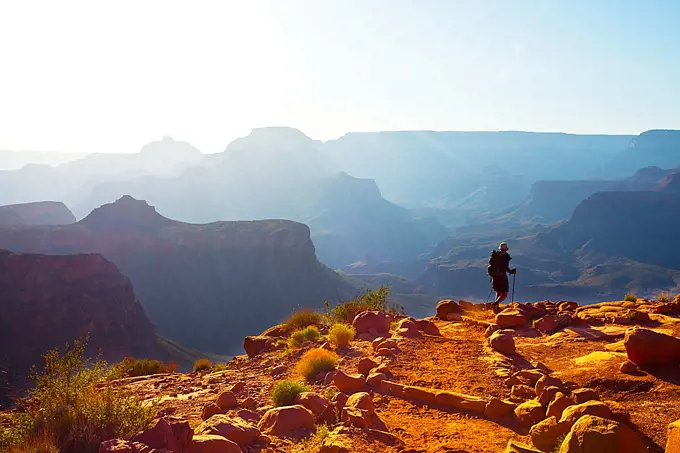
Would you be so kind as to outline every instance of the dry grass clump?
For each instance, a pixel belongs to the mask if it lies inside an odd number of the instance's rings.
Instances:
[[[198,372],[212,369],[212,364],[210,360],[206,358],[201,358],[203,359],[199,359],[194,363],[193,370],[194,372]]]
[[[288,341],[288,347],[291,349],[300,348],[306,341],[312,342],[316,342],[320,338],[320,334],[319,329],[315,326],[308,326],[303,329],[295,332],[291,335]]]
[[[283,324],[291,330],[297,330],[302,329],[308,326],[317,326],[321,325],[323,320],[323,316],[321,313],[313,311],[306,309],[293,313]]]
[[[293,405],[298,394],[311,391],[309,387],[299,382],[288,380],[284,380],[276,383],[271,391],[271,398],[272,402],[276,407]]]
[[[343,323],[336,323],[331,326],[328,335],[328,337],[331,342],[337,346],[348,346],[354,339],[356,334],[356,330],[350,325]]]
[[[390,304],[387,301],[390,291],[389,285],[385,285],[376,290],[367,289],[364,294],[357,297],[350,301],[341,303],[331,309],[330,304],[326,301],[326,316],[329,320],[329,324],[335,322],[351,324],[358,313],[369,310],[385,312],[393,314],[404,314],[404,307],[396,303]]]
[[[635,302],[638,300],[637,295],[636,295],[632,293],[627,293],[624,297],[624,301]]]
[[[316,348],[308,351],[303,355],[296,366],[297,373],[309,381],[315,380],[317,375],[322,372],[330,372],[336,370],[338,363],[338,357],[334,352],[320,348]]]

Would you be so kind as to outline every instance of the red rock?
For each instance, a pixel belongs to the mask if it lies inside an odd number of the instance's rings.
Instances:
[[[271,327],[260,334],[260,336],[265,336],[277,338],[283,337],[287,336],[290,332],[290,328],[283,324],[282,324]]]
[[[638,327],[634,327],[626,331],[624,339],[624,344],[629,360],[637,365],[654,364],[672,363],[680,361],[680,339],[675,337],[648,329]]]
[[[198,435],[200,436],[195,436],[188,448],[188,453],[242,453],[241,448],[235,443],[221,436],[215,435]]]
[[[558,392],[548,406],[546,416],[549,417],[554,417],[558,420],[560,420],[562,416],[563,412],[566,408],[575,404],[574,400],[568,397],[564,393]]]
[[[237,402],[236,397],[233,392],[229,391],[221,393],[218,397],[216,401],[216,405],[223,411],[229,409],[237,407]]]
[[[487,403],[485,407],[484,416],[488,419],[496,421],[501,420],[508,417],[512,415],[516,407],[516,404],[506,401],[501,400],[497,398],[491,398],[491,400]]]
[[[215,415],[204,422],[196,428],[196,435],[218,435],[230,440],[240,445],[247,445],[253,442],[259,438],[260,432],[254,426],[242,419],[237,417],[230,417],[226,415]]]
[[[437,326],[432,321],[425,319],[415,320],[417,329],[425,334],[429,335],[438,336],[442,336]]]
[[[312,412],[316,416],[314,417],[319,417],[326,409],[330,404],[330,402],[321,396],[313,392],[302,392],[296,396],[295,400],[295,404],[303,406]]]
[[[516,385],[512,386],[511,391],[510,398],[513,400],[520,401],[530,399],[535,396],[535,390],[529,386],[519,384],[521,385]]]
[[[544,388],[543,392],[541,394],[538,398],[539,402],[544,406],[547,407],[557,394],[560,393],[560,388],[552,386],[549,386]]]
[[[574,311],[579,307],[578,303],[570,301],[564,301],[560,303],[558,307],[559,311]]]
[[[396,355],[393,349],[381,348],[374,354],[378,357],[383,357],[392,358],[392,359],[396,358]]]
[[[447,315],[452,314],[459,314],[463,312],[463,310],[455,301],[451,300],[442,300],[437,303],[436,309],[436,314],[437,318],[445,320],[447,319]]]
[[[599,396],[597,392],[593,389],[587,388],[580,388],[572,391],[572,398],[576,404],[581,404],[590,401],[595,400],[599,400]]]
[[[270,347],[272,343],[271,337],[261,336],[249,336],[244,339],[244,348],[249,358],[253,358]]]
[[[549,376],[546,375],[539,379],[536,384],[535,389],[535,394],[540,398],[544,388],[549,386],[553,386],[563,390],[564,385],[560,379]]]
[[[248,422],[258,422],[261,418],[260,414],[254,411],[245,409],[243,409],[235,412],[235,416],[240,418]]]
[[[256,406],[256,402],[252,397],[248,397],[241,401],[240,406],[244,408],[252,408]]]
[[[354,375],[345,374],[342,370],[338,370],[335,374],[333,379],[333,383],[341,392],[352,393],[357,392],[363,390],[366,386],[366,381],[364,377],[360,374]]]
[[[539,402],[535,400],[530,400],[518,405],[514,412],[518,422],[523,426],[530,427],[544,419],[545,414],[545,410]]]
[[[570,428],[571,428],[578,419],[586,415],[590,415],[613,420],[613,415],[611,411],[607,406],[607,405],[599,401],[587,401],[587,402],[567,407],[563,412],[560,422]]]
[[[549,314],[548,314],[533,322],[533,327],[543,333],[551,333],[557,329],[558,325],[554,318]]]
[[[560,425],[555,417],[549,417],[532,426],[530,430],[530,436],[533,444],[539,449],[543,451],[550,452],[554,451],[557,442],[565,435],[567,431],[563,425]]]
[[[359,361],[358,366],[358,370],[362,375],[367,376],[371,373],[371,370],[378,366],[378,363],[371,359],[366,357],[364,357]]]
[[[435,403],[441,405],[454,408],[461,411],[469,412],[481,415],[485,412],[487,401],[488,400],[481,398],[449,391],[437,391],[435,395]]]
[[[380,382],[387,379],[387,378],[386,374],[382,373],[371,373],[367,378],[367,384],[372,387],[379,388],[380,384]]]
[[[120,439],[112,439],[100,443],[98,453],[148,453],[151,448],[138,442],[129,441]]]
[[[668,429],[667,440],[666,446],[665,453],[680,453],[680,420],[676,420],[678,421],[673,422],[668,425]]]
[[[221,408],[214,403],[208,403],[203,407],[201,415],[202,420],[206,420],[210,418],[215,415],[222,414],[223,412]]]
[[[260,421],[257,427],[264,433],[279,436],[295,431],[310,429],[314,428],[314,416],[312,412],[306,408],[300,405],[277,407],[266,412]]]
[[[167,449],[177,453],[183,453],[193,437],[194,432],[188,421],[168,420],[164,418],[157,420],[155,425],[134,436],[131,440],[145,445],[154,449]]]
[[[374,403],[371,395],[365,392],[361,392],[351,395],[347,400],[345,406],[346,408],[355,409],[359,409],[367,411],[372,415],[375,411]]]
[[[236,395],[245,389],[245,384],[242,382],[237,382],[228,390]]]
[[[495,319],[495,323],[499,325],[503,329],[511,329],[523,327],[527,324],[527,318],[520,310],[516,309],[506,308],[506,309],[497,314]]]
[[[365,333],[373,333],[374,330],[377,334],[388,334],[393,317],[388,314],[376,311],[366,311],[358,314],[355,317],[352,324],[358,334]]]
[[[417,338],[423,336],[418,329],[416,322],[413,318],[404,318],[399,321],[397,325],[396,334],[399,336],[407,338]]]
[[[648,450],[643,440],[630,428],[625,425],[612,420],[586,414],[575,422],[567,436],[564,440],[560,451],[566,453],[578,452],[583,453],[647,453]]]
[[[493,349],[501,353],[506,355],[515,353],[515,343],[513,338],[511,335],[505,334],[499,332],[495,332],[489,337],[488,342],[489,346]]]

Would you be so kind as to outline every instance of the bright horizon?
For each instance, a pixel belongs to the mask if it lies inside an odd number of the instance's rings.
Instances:
[[[233,139],[247,135],[253,128],[284,125],[297,128],[316,140],[334,139],[348,132],[397,130],[522,131],[636,135],[648,129],[680,129],[680,91],[676,86],[680,76],[680,6],[668,0],[646,2],[603,0],[599,2],[487,1],[346,0],[343,4],[322,0],[179,3],[170,1],[118,2],[110,4],[82,1],[29,1],[0,3],[0,149],[87,152],[138,152],[144,144],[167,135],[192,144],[205,153],[221,152]]]

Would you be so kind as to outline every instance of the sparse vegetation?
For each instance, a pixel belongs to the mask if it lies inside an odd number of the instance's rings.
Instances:
[[[314,434],[303,441],[302,447],[302,451],[320,451],[323,445],[324,440],[328,437],[329,433],[329,429],[327,425],[324,424],[320,425],[316,425],[316,430]]]
[[[309,381],[313,381],[320,372],[329,372],[333,371],[337,368],[338,360],[338,356],[333,352],[320,348],[316,348],[308,351],[302,356],[296,367],[297,372],[302,376]]]
[[[291,349],[300,348],[306,341],[315,342],[320,338],[320,334],[319,329],[315,326],[308,326],[303,329],[295,332],[291,335],[288,341],[288,347]]]
[[[276,383],[271,391],[271,398],[272,402],[276,407],[293,405],[297,395],[301,393],[310,391],[309,387],[299,382],[288,380],[284,380]]]
[[[227,369],[227,365],[223,363],[219,363],[215,365],[214,365],[212,369],[212,371],[217,372],[221,371],[225,371]]]
[[[318,326],[322,324],[323,319],[323,315],[318,312],[305,309],[294,313],[283,323],[291,330],[299,330],[304,328],[308,326]]]
[[[660,302],[667,303],[671,302],[672,296],[673,295],[669,292],[661,291],[657,297],[657,302]]]
[[[193,370],[194,372],[198,372],[212,369],[212,364],[210,360],[206,358],[201,358],[203,359],[199,359],[194,363]]]
[[[404,307],[396,303],[388,304],[387,299],[390,293],[390,289],[389,284],[382,286],[377,290],[366,289],[365,293],[348,302],[340,303],[331,309],[329,303],[325,301],[326,315],[330,325],[335,322],[351,324],[357,314],[363,311],[371,310],[387,312],[393,314],[404,314]]]
[[[20,402],[24,412],[14,414],[11,426],[0,433],[0,451],[15,453],[52,453],[57,451],[61,453],[96,453],[101,441],[114,438],[127,438],[149,426],[155,414],[155,406],[143,405],[141,398],[126,390],[107,387],[99,388],[98,384],[107,379],[114,369],[99,357],[95,362],[88,359],[84,355],[88,338],[74,342],[72,347],[67,344],[63,352],[56,349],[49,351],[43,356],[45,363],[44,371],[40,374],[33,368],[31,376],[36,383],[28,398]]]
[[[636,302],[638,298],[637,297],[635,294],[631,293],[627,293],[624,297],[624,301],[635,302]]]
[[[123,361],[113,367],[111,375],[112,378],[117,378],[132,377],[166,373],[174,371],[171,367],[158,360],[143,359],[137,360],[127,356]]]
[[[331,342],[337,346],[347,346],[353,341],[356,334],[356,330],[351,325],[343,323],[334,323],[329,330],[328,337]]]
[[[324,391],[323,395],[328,401],[332,401],[335,396],[338,392],[337,388],[334,386],[328,386]]]
[[[677,294],[675,297],[673,302],[676,304],[680,304],[680,294]]]

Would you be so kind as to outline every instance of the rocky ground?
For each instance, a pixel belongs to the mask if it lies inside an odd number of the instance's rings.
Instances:
[[[512,304],[496,317],[483,306],[447,301],[439,302],[437,315],[425,320],[401,319],[395,327],[388,315],[368,312],[358,316],[354,323],[359,335],[348,348],[336,349],[322,341],[291,352],[275,340],[284,333],[282,329],[271,329],[263,336],[246,338],[247,355],[235,357],[224,371],[183,374],[178,373],[126,379],[106,385],[127,386],[158,406],[161,419],[154,428],[132,440],[113,440],[102,444],[100,452],[146,452],[149,447],[190,453],[359,452],[565,452],[664,452],[669,424],[680,418],[680,367],[680,323],[675,304],[639,300],[635,302],[615,302],[579,307],[572,303]],[[270,399],[270,388],[281,379],[301,380],[295,373],[295,365],[306,350],[317,347],[334,349],[341,358],[338,372],[320,375],[311,385],[314,394],[303,394],[296,406],[274,409]]]

